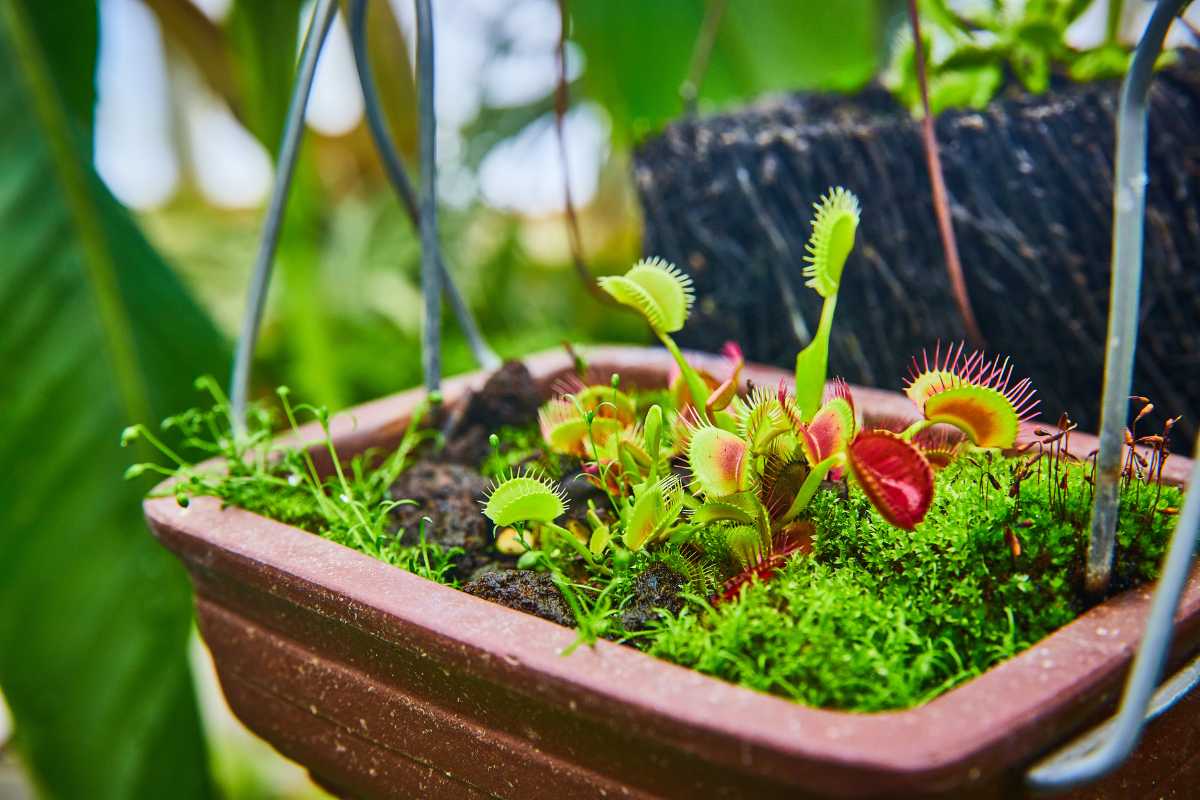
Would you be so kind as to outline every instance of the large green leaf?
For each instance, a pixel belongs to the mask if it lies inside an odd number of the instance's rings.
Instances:
[[[248,127],[273,154],[278,148],[285,118],[297,55],[301,2],[297,0],[236,0],[228,22],[232,48],[233,74],[244,102],[243,117]]]
[[[91,132],[96,96],[94,75],[98,38],[98,15],[95,0],[56,0],[52,3],[37,2],[25,3],[30,25],[39,41],[53,43],[54,57],[47,60],[47,67],[72,124],[81,132]],[[90,155],[92,143],[90,135],[81,137],[80,142]]]
[[[94,174],[84,154],[90,133],[67,99],[72,81],[90,82],[93,66],[59,50],[71,44],[47,38],[30,17],[40,0],[0,2],[0,226],[0,361],[4,366],[0,459],[6,466],[0,486],[0,683],[15,718],[18,744],[45,795],[68,798],[202,798],[212,794],[186,653],[191,613],[188,581],[179,566],[145,531],[138,500],[146,487],[122,481],[122,468],[140,455],[119,448],[118,431],[133,421],[152,421],[192,403],[191,376],[200,371],[224,372],[226,355],[213,327]]]

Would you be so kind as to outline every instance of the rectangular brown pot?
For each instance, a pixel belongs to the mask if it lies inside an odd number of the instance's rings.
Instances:
[[[1010,796],[1020,793],[1021,772],[1032,760],[1111,711],[1147,613],[1150,587],[1133,590],[1102,604],[1028,650],[953,691],[912,710],[866,714],[815,709],[729,684],[606,641],[562,657],[575,632],[415,576],[307,532],[201,497],[184,509],[169,497],[145,501],[145,513],[155,535],[184,562],[195,584],[200,629],[215,661],[225,695],[240,720],[335,791],[356,797],[820,797]],[[1137,754],[1121,772],[1077,796],[1159,797],[1200,785],[1200,702],[1195,693],[1151,725]],[[421,393],[409,392],[358,407],[334,419],[334,438],[341,456],[397,442]],[[665,351],[599,347],[588,354],[601,373],[619,372],[627,385],[662,386],[671,362]],[[1200,650],[1200,573],[1193,569],[1178,615],[1171,667]],[[913,413],[901,395],[859,387],[854,398],[867,417]],[[554,351],[526,361],[543,390],[572,368],[567,356]],[[479,373],[446,383],[445,401],[457,404],[483,377]],[[785,372],[749,366],[745,378],[759,385],[776,385]],[[1181,481],[1189,465],[1175,458],[1171,476]]]

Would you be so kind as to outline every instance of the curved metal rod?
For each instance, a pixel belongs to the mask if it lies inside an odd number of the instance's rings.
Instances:
[[[420,206],[419,213],[421,248],[421,278],[424,307],[422,319],[422,359],[427,391],[432,394],[440,391],[441,373],[441,275],[438,265],[440,261],[437,215],[436,176],[436,122],[434,98],[434,42],[431,0],[415,0],[416,14],[420,144]]]
[[[414,228],[420,230],[420,217],[416,194],[402,159],[391,139],[371,71],[367,47],[366,16],[366,0],[352,0],[349,11],[352,48],[364,102],[366,120],[386,172]],[[500,359],[486,341],[470,309],[459,290],[439,252],[438,266],[449,303],[463,331],[474,359],[484,369],[493,369],[500,365]]]
[[[1119,116],[1117,167],[1114,191],[1114,235],[1113,274],[1096,498],[1088,556],[1088,588],[1094,590],[1108,585],[1118,505],[1121,455],[1136,340],[1146,179],[1144,170],[1148,90],[1168,26],[1189,0],[1159,0],[1136,52],[1123,86]],[[1170,646],[1175,610],[1186,583],[1200,525],[1200,439],[1184,505],[1175,530],[1147,620],[1146,629],[1127,680],[1119,711],[1110,722],[1108,736],[1082,756],[1078,745],[1070,746],[1037,765],[1027,776],[1027,784],[1038,790],[1064,790],[1099,778],[1121,765],[1137,745]]]
[[[1187,580],[1200,528],[1200,442],[1198,438],[1186,497],[1154,595],[1144,634],[1127,680],[1118,712],[1106,725],[1108,731],[1101,742],[1089,733],[1083,740],[1072,743],[1038,764],[1027,775],[1027,784],[1037,790],[1064,790],[1098,779],[1121,765],[1133,751],[1139,739],[1146,720],[1163,711],[1194,688],[1200,663],[1193,662],[1155,692],[1170,646],[1175,612]]]
[[[251,365],[260,327],[287,200],[303,133],[305,111],[312,86],[319,55],[337,11],[337,0],[316,0],[299,57],[296,79],[289,102],[274,181],[266,215],[262,236],[253,269],[250,287],[231,377],[231,423],[236,434],[244,433]]]
[[[1116,170],[1114,179],[1112,277],[1094,505],[1087,559],[1086,583],[1088,591],[1098,595],[1106,589],[1110,578],[1119,503],[1119,485],[1137,336],[1143,246],[1146,176],[1145,169],[1148,96],[1154,68],[1170,24],[1190,0],[1160,0],[1138,45],[1123,84],[1118,119]]]

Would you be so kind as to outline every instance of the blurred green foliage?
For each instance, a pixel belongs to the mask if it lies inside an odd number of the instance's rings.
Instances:
[[[212,791],[186,650],[192,611],[189,587],[180,567],[145,532],[138,501],[148,485],[121,480],[130,454],[121,450],[117,435],[123,426],[148,417],[160,417],[188,400],[193,372],[225,368],[225,349],[214,327],[89,167],[92,78],[95,25],[91,3],[71,2],[80,33],[64,28],[62,6],[13,0],[0,4],[0,217],[5,256],[0,274],[0,350],[9,383],[0,435],[0,459],[14,471],[0,485],[0,683],[14,716],[18,747],[46,796],[102,798],[204,798]]]
[[[730,0],[723,14],[699,96],[702,107],[721,107],[768,92],[802,89],[853,90],[865,84],[875,73],[884,37],[886,2],[875,0]],[[578,0],[570,4],[573,20],[572,38],[580,44],[587,59],[583,81],[588,97],[602,103],[612,119],[616,144],[625,145],[659,128],[682,112],[679,88],[688,71],[693,47],[705,14],[706,3],[700,0]]]
[[[298,44],[301,4],[300,0],[272,0],[268,2],[239,0],[233,4],[227,26],[232,45],[238,57],[233,60],[233,77],[243,101],[243,119],[249,129],[275,154],[282,133],[289,95],[279,89],[290,84]]]

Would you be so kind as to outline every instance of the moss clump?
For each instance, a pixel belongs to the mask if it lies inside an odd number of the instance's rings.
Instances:
[[[1009,497],[1012,478],[1006,461],[991,465],[963,458],[939,474],[937,498],[925,521],[909,534],[886,524],[861,493],[852,489],[847,500],[825,491],[812,501],[811,518],[817,528],[811,555],[794,557],[770,581],[749,586],[738,601],[716,606],[694,604],[664,621],[648,640],[649,653],[739,684],[821,707],[866,711],[905,708],[925,701],[1025,649],[1089,607],[1082,590],[1083,559],[1090,492],[1082,469],[1069,470],[1066,490],[1047,492],[1048,479],[1022,481],[1016,496]],[[1118,587],[1153,579],[1170,533],[1171,519],[1150,509],[1155,494],[1144,486],[1124,490],[1116,560]],[[1179,504],[1180,491],[1165,487],[1156,507]],[[1004,529],[1012,529],[1020,544],[1020,555],[1015,555]]]
[[[323,437],[311,445],[324,449],[336,465],[333,475],[321,476],[306,446],[279,446],[271,443],[276,417],[264,407],[254,406],[248,415],[246,432],[235,434],[230,423],[230,404],[214,379],[205,376],[196,382],[197,388],[209,393],[213,401],[212,408],[190,410],[164,420],[162,430],[176,433],[188,450],[218,462],[219,466],[189,461],[175,452],[145,425],[133,425],[122,433],[122,445],[142,437],[173,463],[170,467],[151,462],[134,464],[125,472],[128,477],[154,472],[175,479],[167,490],[185,507],[193,497],[210,496],[220,499],[224,505],[235,506],[298,527],[424,577],[446,583],[454,582],[449,572],[461,550],[426,541],[423,523],[415,544],[405,544],[392,524],[391,513],[398,504],[388,492],[398,475],[410,465],[418,448],[433,435],[420,426],[426,409],[421,406],[397,448],[386,455],[370,450],[343,464],[333,446],[327,409],[307,405],[293,406],[285,386],[277,391],[282,411],[294,436],[300,433],[298,414],[305,413],[320,425]]]

